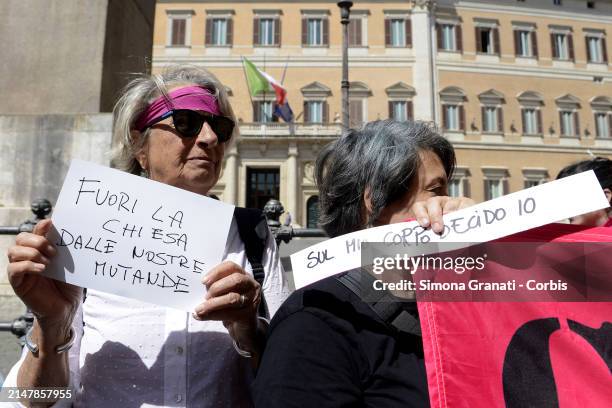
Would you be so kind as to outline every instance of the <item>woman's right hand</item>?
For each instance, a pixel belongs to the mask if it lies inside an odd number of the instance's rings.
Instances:
[[[42,273],[49,264],[51,259],[56,253],[55,247],[47,240],[46,235],[52,225],[51,219],[39,221],[31,233],[21,233],[17,236],[15,245],[9,248],[8,253],[9,264],[7,269],[9,282],[16,294],[35,315],[41,328],[57,326],[69,328],[82,297],[82,288],[46,277]]]

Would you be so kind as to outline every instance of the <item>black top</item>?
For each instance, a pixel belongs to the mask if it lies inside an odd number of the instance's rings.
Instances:
[[[396,331],[379,318],[375,312],[355,294],[335,278],[331,277],[294,292],[278,311],[272,321],[268,342],[261,361],[254,387],[255,406],[264,408],[311,407],[315,408],[336,407],[429,407],[429,401],[421,337]],[[402,308],[418,318],[416,303],[404,302]]]

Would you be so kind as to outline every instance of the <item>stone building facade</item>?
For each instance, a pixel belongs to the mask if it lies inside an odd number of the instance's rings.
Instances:
[[[450,186],[452,194],[464,194],[481,201],[553,179],[563,165],[595,155],[612,156],[612,72],[609,60],[609,35],[612,21],[612,1],[537,0],[465,1],[357,1],[352,8],[349,27],[350,101],[351,124],[357,126],[364,121],[388,118],[434,121],[457,149],[458,168]],[[153,71],[160,71],[170,64],[187,63],[208,68],[230,89],[232,103],[241,123],[241,138],[230,148],[221,181],[214,192],[227,202],[258,206],[272,195],[280,198],[295,224],[316,226],[316,190],[312,178],[313,162],[322,146],[340,135],[342,30],[338,8],[334,2],[298,1],[187,1],[158,0],[154,30]],[[284,84],[296,118],[295,127],[272,120],[272,95],[249,96],[241,61],[243,55]]]

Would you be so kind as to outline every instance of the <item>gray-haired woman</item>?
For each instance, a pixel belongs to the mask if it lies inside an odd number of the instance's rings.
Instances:
[[[429,406],[426,376],[415,302],[398,303],[389,293],[376,295],[394,304],[382,302],[375,305],[363,301],[360,286],[349,272],[325,279],[295,292],[283,305],[271,322],[271,332],[255,382],[255,404],[259,407],[412,407]],[[320,192],[320,225],[332,237],[368,227],[404,221],[409,218],[417,218],[422,227],[430,226],[437,232],[443,231],[442,214],[474,204],[471,199],[447,197],[447,185],[455,165],[455,155],[451,144],[427,124],[419,122],[398,122],[387,120],[369,123],[359,130],[352,130],[322,151],[317,161],[316,177]],[[401,324],[395,319],[402,314]]]
[[[23,387],[65,387],[71,385],[76,395],[74,406],[96,407],[185,406],[252,406],[249,390],[253,374],[251,365],[257,363],[267,328],[257,316],[263,290],[269,311],[272,315],[288,295],[273,237],[269,233],[262,260],[265,276],[263,288],[256,282],[234,217],[229,233],[222,263],[211,270],[203,279],[208,294],[192,315],[177,311],[92,290],[87,291],[85,300],[81,289],[40,275],[56,252],[45,236],[51,225],[50,221],[41,221],[31,234],[20,234],[9,252],[9,280],[16,293],[37,317],[28,340],[38,346],[38,353],[26,352],[12,370],[5,384]],[[172,67],[162,74],[139,78],[129,84],[114,109],[114,138],[120,141],[116,161],[122,169],[202,195],[206,195],[219,179],[225,147],[237,134],[234,115],[223,86],[207,71],[193,67]],[[249,352],[252,359],[243,359]]]

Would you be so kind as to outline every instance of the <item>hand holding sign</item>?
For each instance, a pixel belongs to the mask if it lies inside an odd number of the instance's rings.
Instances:
[[[485,242],[598,209],[607,208],[609,204],[593,171],[589,171],[517,192],[445,215],[443,229],[439,234],[414,222],[391,224],[350,233],[322,242],[291,255],[292,267],[296,288],[302,287],[335,274],[361,266],[360,246],[362,242],[400,243],[413,248],[415,254],[423,254],[421,248],[423,244],[438,242],[457,243],[457,248],[468,246],[472,243]],[[580,200],[568,200],[567,197],[580,197]]]
[[[443,215],[455,211],[475,205],[475,201],[469,198],[461,197],[436,196],[428,199],[428,200],[416,202],[411,209],[416,219],[422,227],[426,228],[431,225],[433,232],[438,233],[443,233],[444,227]]]
[[[233,262],[227,261],[215,267],[204,277],[203,282],[206,286],[207,290],[205,301],[196,307],[193,316],[198,320],[221,320],[233,339],[239,344],[242,350],[249,350],[253,352],[261,351],[263,345],[258,343],[259,337],[257,332],[258,326],[257,312],[261,298],[261,286],[241,268]]]
[[[81,300],[82,288],[48,278],[42,274],[57,252],[53,245],[47,240],[46,235],[52,226],[51,220],[43,220],[36,225],[32,233],[22,233],[17,236],[15,245],[9,248],[8,255],[9,260],[8,271],[9,281],[17,295],[33,313],[37,318],[38,323],[44,327],[60,327],[59,333],[67,334],[75,312]]]
[[[45,275],[60,281],[192,312],[205,296],[205,288],[201,281],[209,269],[221,262],[233,213],[234,207],[184,190],[108,168],[75,160],[71,165],[58,199],[53,216],[53,228],[49,233],[49,240],[59,252],[45,270]]]

